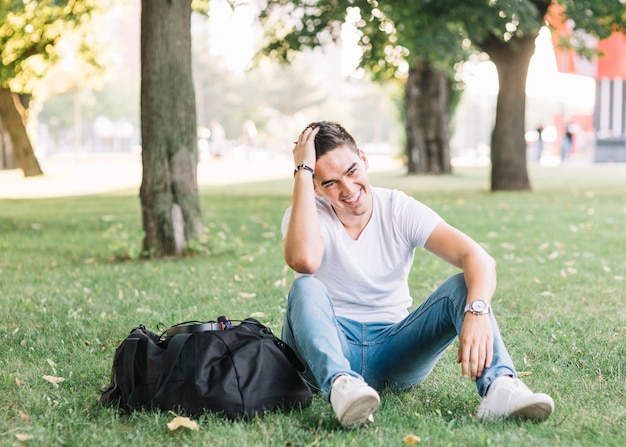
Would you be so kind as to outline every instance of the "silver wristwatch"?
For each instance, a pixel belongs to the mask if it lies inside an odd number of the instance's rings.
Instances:
[[[465,306],[464,313],[470,312],[475,315],[488,315],[490,312],[490,307],[488,303],[483,300],[476,300],[469,303]]]

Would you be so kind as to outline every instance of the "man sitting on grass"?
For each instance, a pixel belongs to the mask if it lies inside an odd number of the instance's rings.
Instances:
[[[421,383],[454,339],[459,336],[458,358],[463,377],[474,380],[482,400],[476,417],[486,420],[516,417],[542,421],[551,415],[555,404],[549,395],[531,392],[517,377],[513,363],[504,345],[490,305],[496,286],[495,261],[471,238],[448,224],[429,207],[399,191],[373,187],[367,174],[368,159],[349,133],[338,123],[318,122],[308,125],[300,135],[293,150],[295,164],[293,202],[285,213],[282,224],[285,261],[297,274],[289,295],[282,337],[295,350],[306,365],[305,378],[329,400],[342,426],[353,427],[371,422],[380,399],[377,391],[386,386],[401,389]],[[408,277],[417,247],[422,247],[463,271],[443,282],[414,312],[407,312],[412,302],[408,286]]]

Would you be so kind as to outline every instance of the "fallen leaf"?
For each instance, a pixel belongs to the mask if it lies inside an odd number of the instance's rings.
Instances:
[[[27,441],[33,439],[33,436],[34,435],[17,433],[15,436],[20,441]]]
[[[267,316],[267,314],[263,312],[255,312],[250,315],[250,316],[256,318],[266,318]]]
[[[23,386],[22,385],[22,383],[20,379],[16,377],[15,380],[16,385],[19,387]]]
[[[20,410],[18,412],[21,419],[25,422],[30,422],[30,418],[24,411]]]
[[[403,439],[403,443],[407,444],[408,445],[414,445],[420,442],[421,442],[421,438],[418,436],[412,434],[405,436]]]
[[[176,416],[173,420],[167,423],[167,428],[171,431],[175,431],[181,427],[196,431],[200,430],[198,424],[194,421],[187,417]]]
[[[238,295],[242,298],[254,298],[258,295],[256,293],[240,292]]]
[[[65,378],[47,375],[44,375],[43,378],[45,380],[56,385],[57,385],[62,382],[65,381]]]

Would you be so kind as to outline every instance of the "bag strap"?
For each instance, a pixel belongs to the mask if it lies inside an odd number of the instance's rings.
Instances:
[[[132,338],[127,338],[123,345],[123,354],[122,358],[123,364],[123,370],[124,374],[117,378],[117,384],[122,392],[126,394],[126,400],[129,407],[134,407],[136,403],[134,394],[135,390],[134,368],[135,360],[139,342],[139,338],[134,337]]]
[[[166,386],[175,367],[177,361],[186,343],[192,335],[191,333],[182,333],[172,337],[164,354],[162,370],[156,385],[153,401],[158,402],[160,397],[165,393]]]
[[[293,349],[286,343],[277,337],[273,335],[273,341],[285,355],[290,362],[296,369],[296,370],[300,372],[304,372],[306,368]]]
[[[305,372],[305,366],[291,347],[286,343],[275,335],[270,328],[264,325],[254,318],[247,318],[239,325],[244,327],[262,338],[269,338],[274,342],[285,355],[292,365],[300,372]]]

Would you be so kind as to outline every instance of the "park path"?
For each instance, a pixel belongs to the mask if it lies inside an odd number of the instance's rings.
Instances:
[[[96,154],[66,154],[47,157],[39,161],[45,176],[24,178],[21,170],[12,170],[0,171],[0,198],[43,198],[108,193],[135,189],[138,193],[141,182],[141,174],[142,168],[140,155],[133,153],[98,153]],[[234,184],[291,177],[293,170],[293,160],[290,156],[268,156],[244,159],[235,157],[223,158],[211,158],[201,161],[198,166],[198,186]],[[375,155],[369,157],[372,170],[398,169],[400,162],[387,156]]]

